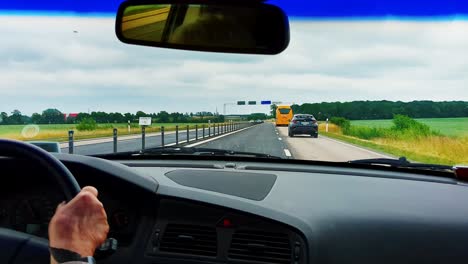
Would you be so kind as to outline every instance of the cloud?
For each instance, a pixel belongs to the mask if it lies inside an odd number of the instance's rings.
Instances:
[[[114,20],[110,18],[0,16],[0,32],[4,37],[0,45],[0,111],[9,112],[16,108],[29,114],[51,107],[55,107],[65,112],[92,111],[135,111],[157,112],[161,110],[185,112],[222,110],[225,103],[232,103],[238,100],[269,100],[296,103],[330,101],[371,100],[468,100],[468,65],[467,54],[468,44],[468,21],[422,22],[377,21],[358,22],[291,21],[291,45],[284,53],[274,56],[241,55],[194,52],[133,46],[120,43],[114,35]],[[267,106],[247,107],[235,107],[228,104],[228,113],[243,113],[253,111],[269,111]]]

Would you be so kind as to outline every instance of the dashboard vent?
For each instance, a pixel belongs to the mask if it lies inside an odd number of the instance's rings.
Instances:
[[[264,263],[279,264],[288,264],[292,262],[291,244],[287,234],[258,231],[250,231],[247,230],[243,231],[238,231],[233,235],[228,255],[230,259],[253,261]]]
[[[161,241],[160,251],[172,252],[175,253],[206,256],[217,256],[217,235],[215,227],[207,227],[194,225],[168,224]]]

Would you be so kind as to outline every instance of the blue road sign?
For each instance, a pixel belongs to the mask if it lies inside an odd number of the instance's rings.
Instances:
[[[261,105],[271,105],[271,101],[261,101]]]

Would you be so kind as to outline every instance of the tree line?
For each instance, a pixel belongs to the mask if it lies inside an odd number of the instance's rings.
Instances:
[[[209,112],[183,113],[176,112],[170,113],[166,111],[161,111],[157,113],[146,113],[142,111],[138,111],[134,113],[105,112],[99,111],[87,113],[79,113],[76,115],[66,117],[64,113],[57,109],[47,109],[39,113],[34,113],[30,116],[22,114],[20,110],[16,109],[9,114],[5,112],[0,112],[0,125],[23,124],[70,124],[79,123],[84,119],[89,118],[93,119],[96,123],[126,123],[129,121],[132,123],[138,122],[139,117],[151,117],[153,122],[164,123],[204,123],[209,121],[214,122],[224,122],[224,116]]]
[[[413,102],[389,101],[384,100],[382,101],[366,101],[336,102],[308,103],[300,105],[292,105],[293,113],[313,114],[319,120],[323,120],[332,117],[343,117],[347,119],[355,120],[390,119],[395,115],[403,115],[415,118],[437,118],[460,117],[468,117],[468,102],[464,101],[445,101],[441,102],[427,101],[411,101]],[[273,104],[271,114],[275,116],[276,107]]]
[[[385,101],[362,101],[340,102],[305,103],[301,105],[295,104],[291,106],[294,113],[312,114],[319,120],[324,120],[333,117],[343,117],[347,119],[354,120],[391,119],[395,115],[403,115],[415,118],[436,118],[459,117],[468,117],[468,102],[464,101],[445,101],[441,102],[427,101],[397,102]],[[9,113],[3,112],[0,113],[0,125],[17,124],[63,124],[67,123],[71,124],[78,123],[85,118],[91,118],[98,123],[126,123],[129,121],[132,123],[138,122],[139,117],[153,117],[153,122],[164,123],[204,123],[209,121],[214,122],[224,122],[224,116],[216,113],[208,112],[185,113],[161,111],[157,113],[146,113],[142,111],[138,111],[135,113],[127,113],[95,111],[88,113],[79,113],[75,116],[68,116],[66,119],[64,113],[57,109],[50,108],[45,110],[40,113],[34,113],[30,116],[22,114],[20,110],[16,109]],[[261,113],[254,113],[246,117],[248,120],[265,119],[268,117]],[[276,117],[276,105],[271,105],[271,117]]]

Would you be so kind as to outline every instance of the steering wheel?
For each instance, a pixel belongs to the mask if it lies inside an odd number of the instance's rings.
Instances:
[[[80,187],[72,174],[59,160],[49,153],[39,147],[19,141],[0,139],[0,157],[24,158],[36,162],[46,169],[63,191],[67,202],[77,195],[80,191]],[[49,255],[48,242],[46,239],[40,238],[24,233],[4,228],[0,228],[0,263],[50,263]]]

